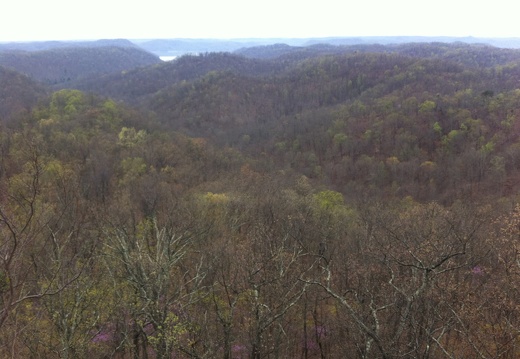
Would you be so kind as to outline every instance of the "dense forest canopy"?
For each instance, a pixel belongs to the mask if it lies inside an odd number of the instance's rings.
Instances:
[[[135,47],[104,46],[94,47],[62,47],[39,51],[0,51],[0,65],[7,67],[30,76],[36,80],[48,85],[56,85],[61,86],[65,83],[88,77],[105,75],[111,73],[118,73],[125,70],[156,64],[161,62],[156,56]]]
[[[0,120],[3,122],[7,122],[11,120],[20,113],[26,112],[30,112],[34,106],[38,103],[38,100],[45,97],[50,91],[36,81],[13,70],[0,66],[0,82],[2,85],[0,88]]]
[[[520,356],[520,257],[518,200],[520,172],[520,51],[477,44],[412,43],[395,45],[270,45],[225,52],[182,56],[171,62],[160,62],[157,57],[133,47],[60,48],[24,52],[0,51],[0,61],[10,61],[10,68],[0,66],[0,351],[6,358],[380,358],[513,358]],[[58,78],[66,69],[71,79]]]

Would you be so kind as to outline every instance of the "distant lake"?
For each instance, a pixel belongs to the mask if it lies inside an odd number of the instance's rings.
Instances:
[[[175,59],[176,58],[178,57],[176,56],[159,56],[159,58],[163,61],[170,61]]]

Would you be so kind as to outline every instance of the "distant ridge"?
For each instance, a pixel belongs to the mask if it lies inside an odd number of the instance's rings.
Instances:
[[[471,44],[475,44],[480,43],[502,48],[520,48],[520,38],[492,38],[466,37],[451,37],[441,36],[437,37],[421,36],[370,36],[366,37],[336,37],[314,38],[287,38],[215,39],[165,39],[131,40],[137,45],[148,51],[160,56],[180,56],[184,54],[194,54],[210,52],[232,52],[242,49],[251,47],[277,45],[283,44],[293,46],[307,46],[319,44],[338,45],[369,45],[378,44],[383,45],[413,43],[431,43],[435,42],[448,43],[454,43],[459,42]]]
[[[79,47],[104,47],[108,46],[123,47],[138,47],[132,42],[125,39],[99,39],[101,40],[85,41],[52,41],[30,42],[18,42],[0,43],[0,51],[12,50],[27,51],[40,51],[60,48]]]
[[[0,43],[0,51],[12,50],[29,51],[38,51],[72,47],[103,47],[107,46],[140,48],[152,53],[159,57],[163,55],[167,57],[214,52],[232,52],[244,48],[282,44],[293,46],[308,46],[317,44],[340,45],[369,45],[378,44],[383,45],[413,43],[430,43],[434,42],[449,43],[461,42],[471,44],[480,43],[502,48],[520,48],[520,38],[485,38],[466,36],[468,37],[430,36],[359,36],[357,37],[331,37],[309,38],[243,38],[221,39],[209,39],[201,38],[197,39],[183,38],[159,39],[104,39],[88,41],[52,41],[30,42],[18,42]]]
[[[47,85],[57,85],[88,77],[120,72],[138,67],[153,65],[162,62],[158,57],[135,46],[105,46],[106,41],[95,42],[98,46],[55,47],[51,49],[36,51],[6,50],[0,52],[0,65],[13,69]]]
[[[384,45],[393,44],[420,43],[430,43],[434,42],[447,43],[452,43],[459,42],[471,44],[485,44],[505,48],[520,48],[520,38],[485,38],[468,36],[464,37],[436,36],[369,36],[367,37],[341,37],[319,38],[308,39],[303,45],[307,46],[313,44],[324,43],[336,45],[349,45],[372,44],[380,44]]]
[[[39,99],[47,95],[47,91],[45,87],[27,76],[12,70],[6,68],[0,65],[0,82],[3,86],[0,86],[0,123],[2,123],[5,119],[22,112],[25,111],[29,112],[33,106],[37,103]]]

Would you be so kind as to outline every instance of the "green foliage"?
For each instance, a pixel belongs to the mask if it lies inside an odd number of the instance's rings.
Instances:
[[[481,151],[485,154],[489,154],[489,153],[493,152],[493,151],[495,147],[495,143],[493,141],[489,141],[481,147]]]
[[[132,148],[143,144],[146,139],[146,131],[140,130],[136,131],[136,129],[132,127],[132,128],[123,127],[118,135],[118,144],[124,147]]]
[[[162,351],[162,346],[166,346],[168,348],[174,348],[180,345],[180,339],[188,333],[188,326],[180,320],[180,318],[173,313],[169,312],[166,317],[163,325],[157,326],[156,330],[148,339],[151,345],[157,353]]]
[[[314,199],[315,199],[320,209],[327,210],[335,208],[335,207],[343,205],[344,203],[343,195],[341,193],[329,190],[321,191],[314,195]]]
[[[334,135],[333,140],[334,144],[338,145],[338,146],[342,145],[346,143],[348,139],[348,136],[343,133],[338,133]]]
[[[50,110],[51,116],[56,116],[59,118],[70,119],[84,109],[86,105],[86,100],[85,96],[81,91],[77,90],[62,90],[55,92],[52,96],[50,104]]]
[[[502,64],[516,54],[463,45],[417,44],[413,46],[300,49],[282,58],[260,61],[229,54],[186,56],[174,62],[107,77],[107,91],[154,112],[153,116],[111,100],[75,90],[60,90],[16,123],[0,124],[0,248],[2,259],[0,279],[0,357],[122,357],[192,358],[271,357],[390,357],[441,357],[518,356],[518,327],[515,315],[518,304],[518,211],[510,211],[517,198],[520,161],[519,66]]]
[[[202,197],[204,201],[209,202],[207,203],[216,205],[220,204],[225,204],[230,201],[229,200],[229,196],[225,194],[221,193],[216,193],[208,192]]]
[[[428,113],[432,113],[436,107],[436,103],[435,102],[430,100],[425,100],[419,107],[419,113],[428,114]]]
[[[121,163],[121,167],[125,176],[136,177],[145,173],[147,168],[147,165],[143,159],[139,157],[134,157],[130,158],[127,158],[123,159]]]
[[[438,123],[440,122],[435,122],[433,126],[433,129],[436,133],[441,134],[442,134],[442,128],[440,124]]]
[[[116,103],[112,100],[107,100],[102,104],[101,111],[102,109],[102,114],[98,120],[100,126],[109,128],[113,130],[119,127],[122,121],[121,116],[121,112]]]

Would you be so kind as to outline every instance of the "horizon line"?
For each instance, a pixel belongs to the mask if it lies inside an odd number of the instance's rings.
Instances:
[[[52,42],[88,42],[114,40],[143,41],[158,40],[202,40],[225,41],[245,41],[285,39],[290,40],[323,39],[351,39],[374,38],[435,38],[458,39],[474,39],[499,40],[520,39],[520,36],[485,36],[463,35],[355,35],[335,36],[277,36],[255,37],[144,37],[140,38],[128,37],[105,37],[85,39],[80,38],[68,39],[43,39],[21,40],[0,40],[2,44],[11,43]]]

